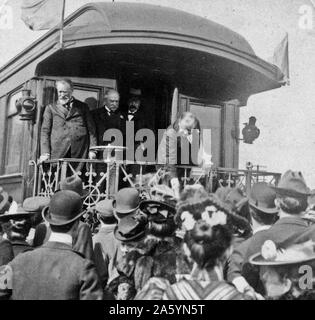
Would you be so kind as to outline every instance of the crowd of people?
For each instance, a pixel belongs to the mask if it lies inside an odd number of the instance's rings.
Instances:
[[[78,176],[74,175],[61,182],[59,190],[50,198],[42,197],[29,198],[19,205],[4,189],[0,188],[0,295],[1,299],[26,300],[72,300],[262,300],[266,299],[281,300],[294,300],[315,299],[312,272],[315,266],[315,252],[314,197],[300,172],[289,171],[284,174],[276,188],[264,182],[255,183],[246,196],[240,188],[220,188],[211,195],[200,185],[185,186],[178,198],[172,196],[172,192],[164,185],[156,185],[150,200],[142,200],[138,191],[133,188],[124,188],[118,191],[114,198],[101,201],[93,208],[99,222],[96,232],[92,232],[84,220],[86,212],[83,201],[87,195]]]

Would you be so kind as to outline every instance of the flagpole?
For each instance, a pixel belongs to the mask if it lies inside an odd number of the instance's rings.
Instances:
[[[61,16],[60,33],[60,46],[62,50],[64,46],[64,24],[65,14],[65,10],[66,0],[63,0],[62,14]]]

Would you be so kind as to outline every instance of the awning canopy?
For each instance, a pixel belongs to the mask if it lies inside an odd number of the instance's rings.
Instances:
[[[163,77],[189,94],[223,100],[238,99],[245,105],[249,96],[256,93],[281,87],[283,75],[278,68],[257,57],[248,42],[239,34],[219,24],[185,12],[173,9],[145,4],[125,3],[92,3],[84,6],[66,19],[64,40],[66,48],[62,51],[51,48],[51,44],[56,44],[60,38],[58,28],[53,29],[49,33],[26,50],[8,65],[13,71],[15,62],[24,63],[32,61],[35,51],[38,57],[34,72],[35,76],[53,75],[57,76],[102,77],[120,76],[122,73],[143,78],[152,76]],[[7,71],[5,66],[0,72],[0,84],[2,73]]]

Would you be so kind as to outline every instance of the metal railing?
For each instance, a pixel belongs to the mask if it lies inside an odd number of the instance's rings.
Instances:
[[[58,190],[60,181],[69,176],[76,174],[82,179],[84,185],[84,189],[88,191],[88,195],[85,200],[84,204],[90,208],[103,199],[110,198],[118,191],[119,181],[123,181],[128,186],[137,188],[143,198],[150,198],[150,187],[160,183],[164,179],[167,174],[167,170],[162,166],[155,163],[101,160],[64,159],[52,160],[39,164],[34,161],[29,162],[31,165],[35,166],[34,179],[33,195],[51,196]],[[245,170],[222,168],[217,168],[205,169],[188,166],[176,166],[183,169],[182,183],[184,186],[188,184],[202,184],[208,192],[213,192],[219,187],[225,186],[241,188],[247,194],[254,182],[264,181],[276,186],[282,174],[256,170],[252,168]],[[136,180],[128,171],[128,165],[135,165],[139,166],[138,174]],[[154,173],[146,174],[147,171]]]

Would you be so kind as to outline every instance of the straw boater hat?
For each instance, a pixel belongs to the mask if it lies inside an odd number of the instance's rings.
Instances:
[[[73,191],[66,190],[64,191],[60,191],[54,194],[51,199],[49,207],[45,208],[42,213],[43,219],[51,225],[59,226],[63,226],[75,221],[79,219],[85,212],[82,208],[82,203],[81,198],[77,193]]]
[[[28,211],[20,205],[19,205],[15,202],[13,202],[10,207],[8,211],[7,211],[2,215],[0,215],[0,222],[7,222],[10,220],[27,219],[32,217],[35,213],[35,212]]]
[[[250,207],[254,208],[262,212],[269,214],[277,214],[279,210],[277,208],[275,204],[276,194],[274,190],[271,186],[264,182],[260,182],[255,184],[254,184],[250,192],[249,199],[249,203]]]
[[[294,172],[290,170],[289,169],[282,177],[277,187],[274,187],[274,189],[278,195],[285,196],[301,198],[309,197],[311,193],[309,188],[308,188],[304,178],[301,172]]]
[[[88,190],[84,190],[82,180],[77,176],[79,175],[74,175],[65,179],[60,182],[60,190],[63,191],[68,190],[73,191],[79,194],[81,198],[81,199],[85,199],[88,196],[89,192]]]
[[[315,260],[315,243],[311,240],[303,243],[295,244],[290,246],[285,249],[277,248],[276,244],[272,240],[267,240],[263,245],[261,251],[250,258],[250,263],[254,265],[261,266],[277,266],[294,265],[298,265]]]

